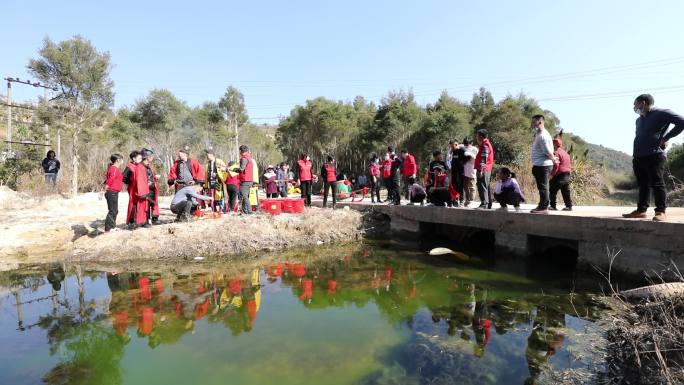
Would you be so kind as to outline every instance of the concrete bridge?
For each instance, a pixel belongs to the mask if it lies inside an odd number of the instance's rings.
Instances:
[[[366,199],[361,203],[342,202],[337,204],[359,210],[374,209],[389,216],[393,232],[418,237],[430,232],[457,235],[451,239],[463,238],[475,232],[484,232],[493,237],[497,249],[527,255],[544,252],[561,247],[572,250],[577,254],[577,264],[599,266],[606,269],[610,262],[609,254],[619,252],[612,266],[613,270],[629,274],[662,272],[672,261],[684,271],[684,208],[669,208],[667,222],[653,222],[650,218],[646,220],[623,219],[620,215],[634,208],[596,206],[574,207],[572,212],[552,212],[548,215],[532,214],[528,211],[535,206],[524,206],[520,212],[461,208],[379,205],[372,205]]]

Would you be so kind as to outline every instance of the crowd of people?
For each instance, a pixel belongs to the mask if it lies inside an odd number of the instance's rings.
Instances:
[[[329,193],[334,209],[338,200],[353,196],[358,191],[370,195],[371,204],[382,203],[380,191],[384,187],[387,191],[385,203],[400,205],[403,198],[408,205],[428,205],[446,207],[470,207],[479,201],[478,209],[490,210],[495,200],[503,211],[511,206],[517,211],[526,199],[514,173],[507,167],[495,168],[495,148],[486,129],[479,129],[474,140],[467,137],[461,141],[449,140],[447,154],[435,149],[422,178],[418,175],[419,167],[414,155],[403,149],[397,155],[390,145],[382,159],[373,153],[366,173],[350,177],[338,170],[335,158],[327,155],[318,175],[314,174],[313,163],[309,154],[301,154],[292,171],[285,161],[276,166],[268,165],[263,176],[259,173],[257,164],[246,145],[239,146],[239,161],[223,162],[211,148],[205,150],[206,165],[190,156],[190,148],[186,145],[178,151],[177,158],[170,169],[166,181],[176,191],[169,207],[178,221],[187,220],[198,207],[209,207],[216,212],[232,212],[250,216],[258,202],[258,186],[262,187],[267,198],[287,197],[295,193],[303,199],[305,206],[310,206],[314,186],[322,192],[323,208],[328,207]],[[665,221],[666,199],[664,176],[666,142],[684,131],[684,118],[669,110],[655,108],[653,96],[644,93],[634,100],[634,112],[638,114],[634,144],[633,163],[639,194],[637,209],[622,216],[626,218],[645,218],[652,190],[655,202],[655,221]],[[126,221],[129,228],[148,227],[159,222],[159,176],[154,169],[155,154],[151,149],[131,152],[123,173],[120,169],[124,162],[123,155],[112,154],[104,183],[108,212],[105,222],[105,231],[117,231],[116,218],[118,214],[118,194],[126,184],[129,197]],[[539,194],[538,204],[530,213],[546,214],[551,210],[558,210],[557,195],[561,193],[565,211],[573,211],[572,192],[572,158],[563,147],[562,131],[553,138],[546,128],[544,115],[534,115],[530,121],[534,136],[531,145],[532,174]],[[41,164],[47,183],[54,185],[61,165],[51,149]]]

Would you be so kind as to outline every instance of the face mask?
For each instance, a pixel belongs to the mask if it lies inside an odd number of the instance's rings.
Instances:
[[[307,156],[305,159],[307,161],[311,160],[309,159],[311,158]]]
[[[643,114],[643,108],[639,107],[636,107],[635,105],[634,109],[633,109],[636,114],[641,115]]]

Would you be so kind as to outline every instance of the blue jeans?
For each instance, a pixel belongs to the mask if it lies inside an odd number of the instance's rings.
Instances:
[[[46,173],[45,175],[45,179],[46,183],[50,184],[54,187],[56,185],[57,173]]]

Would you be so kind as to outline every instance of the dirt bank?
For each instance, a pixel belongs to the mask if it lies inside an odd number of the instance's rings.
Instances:
[[[270,251],[291,247],[354,240],[360,236],[361,214],[350,210],[325,211],[321,209],[312,208],[302,215],[280,215],[276,216],[258,215],[251,217],[232,217],[200,220],[189,223],[173,223],[132,231],[124,231],[92,237],[86,236],[77,239],[67,251],[67,256],[71,259],[109,261],[127,259],[190,259],[196,257],[207,257],[261,251]]]
[[[160,199],[161,215],[160,224],[149,229],[127,230],[106,234],[102,233],[103,219],[106,214],[106,203],[95,193],[82,194],[72,199],[66,199],[56,196],[35,200],[4,188],[0,192],[0,200],[3,204],[0,208],[0,270],[12,269],[19,265],[66,260],[101,261],[116,261],[138,259],[179,259],[264,251],[358,239],[363,231],[362,214],[352,210],[326,210],[312,208],[302,215],[283,214],[278,216],[256,215],[248,218],[229,216],[218,219],[201,219],[186,223],[174,223],[175,216],[168,210],[170,196]],[[127,203],[127,194],[120,194],[118,223],[124,222]]]

